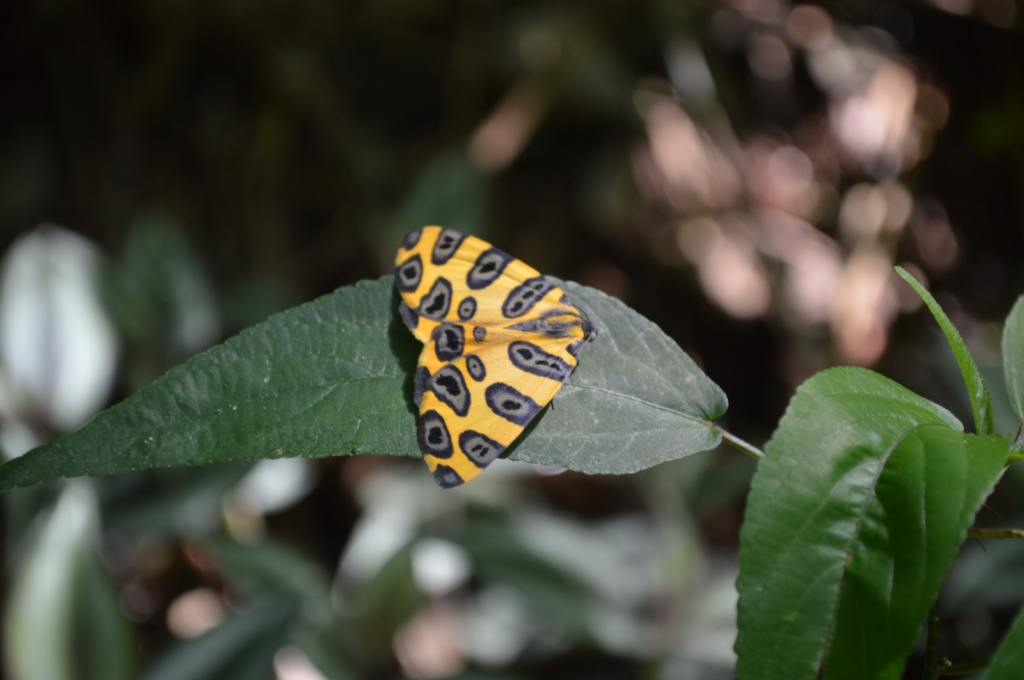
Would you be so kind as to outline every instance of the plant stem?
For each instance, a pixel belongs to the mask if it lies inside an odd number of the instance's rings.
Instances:
[[[1013,453],[1009,454],[1009,461],[1014,462],[1012,461],[1024,460],[1024,454],[1018,453]]]
[[[764,453],[759,449],[726,431],[721,429],[723,441],[727,444],[737,449],[751,457],[758,460],[764,457]]]
[[[968,538],[1023,539],[1024,539],[1024,530],[1016,529],[991,529],[973,528],[968,530]]]
[[[924,680],[938,680],[946,666],[946,662],[942,659],[940,646],[941,638],[941,622],[939,614],[939,603],[937,598],[935,603],[929,613],[927,624],[927,642]]]
[[[962,664],[950,665],[943,669],[940,674],[943,676],[951,676],[971,674],[989,667],[991,660],[985,660],[981,661]]]

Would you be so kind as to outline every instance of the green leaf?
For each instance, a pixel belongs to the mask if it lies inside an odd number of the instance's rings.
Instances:
[[[410,375],[415,363],[417,344],[392,311],[397,302],[390,279],[360,283],[270,318],[177,367],[135,395],[101,413],[79,429],[0,466],[0,490],[79,475],[104,475],[139,469],[301,455],[320,456],[365,453],[406,455],[415,451]]]
[[[67,487],[28,548],[16,574],[5,614],[4,647],[11,673],[22,680],[126,679],[134,677],[135,644],[130,626],[120,610],[117,591],[97,555],[99,513],[91,488],[87,483],[77,482]]]
[[[348,664],[367,650],[354,646],[353,639],[358,627],[338,614],[328,576],[317,562],[288,546],[270,539],[255,545],[243,545],[222,536],[209,536],[196,546],[199,550],[210,557],[218,572],[236,593],[246,601],[257,602],[281,601],[284,596],[297,603],[296,611],[288,626],[288,643],[302,649],[325,676],[335,680],[344,680],[357,677]],[[364,623],[369,619],[363,618],[358,623]]]
[[[889,456],[867,508],[845,577],[832,644],[825,672],[825,678],[901,677],[904,663],[983,500],[989,495],[1007,459],[1007,450],[1002,438],[963,434],[944,426],[924,425],[906,435]]]
[[[1024,610],[1018,616],[999,648],[989,667],[985,680],[1017,680],[1024,676]]]
[[[78,475],[105,475],[148,468],[294,456],[366,454],[418,456],[412,377],[421,346],[400,322],[392,277],[351,286],[268,319],[174,369],[132,397],[103,412],[81,428],[0,467],[0,491]],[[558,465],[590,473],[628,473],[718,445],[722,435],[710,421],[725,412],[726,397],[659,328],[618,301],[590,288],[566,283],[567,293],[588,311],[602,335],[583,349],[579,366],[513,458]]]
[[[425,600],[416,587],[411,554],[411,545],[407,544],[393,554],[367,582],[360,583],[349,591],[348,611],[352,612],[356,624],[356,640],[359,658],[369,666],[384,664],[392,656],[395,636],[399,628],[410,620]]]
[[[254,600],[279,594],[287,594],[305,602],[307,607],[314,608],[325,606],[330,600],[330,586],[328,575],[323,573],[320,565],[286,545],[270,539],[262,541],[257,545],[243,545],[222,536],[210,536],[197,546],[200,550],[208,554],[222,576],[243,596]]]
[[[901,267],[896,267],[897,273],[912,286],[929,308],[945,335],[953,351],[967,387],[971,404],[976,433],[980,435],[988,435],[994,431],[993,418],[990,393],[975,363],[958,331],[932,296],[920,283]]]
[[[741,540],[739,591],[738,677],[747,680],[762,678],[815,678],[832,642],[834,655],[826,666],[827,678],[896,676],[970,522],[1006,462],[1006,444],[999,438],[962,435],[962,425],[947,411],[874,372],[856,368],[835,368],[816,375],[799,388],[770,442],[752,483]]]
[[[515,527],[507,516],[480,516],[470,518],[465,531],[459,541],[471,558],[475,572],[485,583],[500,583],[508,586],[524,599],[547,624],[555,624],[563,634],[586,637],[593,622],[594,594],[575,574],[551,562],[524,544]]]
[[[600,334],[582,350],[579,365],[555,398],[553,404],[511,456],[515,460],[560,466],[589,473],[627,474],[718,446],[722,434],[709,422],[725,414],[728,404],[725,394],[709,379],[683,350],[656,325],[617,300],[598,291],[570,282],[559,282],[570,298],[587,312]]]
[[[104,492],[101,505],[106,528],[130,540],[151,539],[172,540],[179,537],[191,539],[215,532],[223,523],[225,495],[235,488],[251,469],[253,465],[245,463],[226,463],[194,468],[185,467],[147,471],[108,478],[100,488]]]
[[[432,160],[420,171],[405,195],[390,228],[374,230],[387,240],[376,239],[380,250],[393,258],[395,246],[407,232],[425,225],[441,225],[468,234],[481,235],[487,223],[488,187],[487,177],[472,163],[464,147],[459,146],[445,151]]]
[[[1015,304],[1006,320],[1002,343],[1002,350],[1005,378],[1011,406],[1020,421],[1024,423],[1024,296],[1020,296]]]

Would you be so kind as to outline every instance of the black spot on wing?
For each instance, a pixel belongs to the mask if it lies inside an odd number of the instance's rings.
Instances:
[[[486,339],[487,331],[484,327],[476,326],[473,330],[473,336],[477,343],[482,343]]]
[[[443,488],[447,489],[462,485],[464,481],[455,470],[448,466],[439,464],[435,469],[433,476],[437,484]]]
[[[465,417],[468,413],[471,402],[470,395],[461,371],[453,365],[447,364],[438,370],[431,379],[430,388],[441,402],[447,404],[459,417]]]
[[[435,354],[438,360],[446,363],[454,360],[462,356],[465,344],[465,332],[463,326],[447,322],[435,328],[432,335],[435,345]]]
[[[441,265],[447,262],[455,254],[465,237],[465,235],[457,231],[449,229],[443,229],[439,235],[438,239],[434,247],[431,260],[436,265]]]
[[[497,415],[517,425],[526,426],[537,414],[542,409],[534,400],[518,391],[510,385],[503,383],[494,383],[485,389],[485,400],[490,409]]]
[[[508,355],[512,363],[519,369],[537,376],[548,378],[562,382],[571,372],[572,367],[562,359],[545,351],[538,346],[524,341],[516,341],[509,344],[508,349]]]
[[[461,449],[470,460],[480,468],[484,468],[496,459],[505,450],[504,446],[483,434],[472,430],[468,430],[459,435],[459,445]]]
[[[467,274],[467,284],[470,289],[479,290],[487,287],[499,278],[508,264],[513,258],[500,249],[492,247],[479,255],[474,265]]]
[[[421,414],[419,420],[417,434],[418,443],[422,452],[440,458],[449,458],[453,452],[453,446],[449,431],[443,418],[436,410],[430,410]]]
[[[419,317],[403,300],[399,306],[399,311],[400,317],[404,325],[410,330],[414,330],[418,327],[419,321]]]
[[[502,306],[502,313],[507,318],[518,318],[533,308],[540,299],[555,286],[543,276],[539,276],[527,280],[511,291]]]
[[[421,300],[417,312],[420,315],[435,320],[443,320],[447,314],[449,310],[452,298],[452,287],[450,282],[443,277],[438,277],[431,289]]]
[[[468,296],[459,303],[458,310],[458,315],[461,321],[466,321],[472,318],[475,314],[477,310],[477,302],[472,296]]]
[[[482,381],[486,376],[486,367],[480,358],[474,355],[467,356],[466,363],[467,369],[471,377],[478,382]]]
[[[422,234],[422,229],[418,229],[407,233],[402,239],[401,246],[406,249],[411,249],[418,243]]]
[[[417,289],[422,279],[423,271],[423,265],[420,256],[417,254],[407,260],[402,264],[396,268],[395,276],[398,289],[403,292],[411,292]]]
[[[419,366],[414,375],[414,389],[413,400],[418,409],[421,405],[423,395],[429,387],[431,375],[428,369],[424,366]]]
[[[579,352],[583,344],[579,341],[576,341],[569,344],[566,349],[567,352],[574,357],[579,358]]]

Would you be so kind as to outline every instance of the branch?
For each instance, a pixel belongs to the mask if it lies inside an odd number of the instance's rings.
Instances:
[[[968,530],[968,538],[982,538],[1005,539],[1024,539],[1024,530],[1018,529],[991,529],[973,528]]]

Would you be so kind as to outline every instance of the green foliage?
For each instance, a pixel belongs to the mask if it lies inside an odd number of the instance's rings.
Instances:
[[[1024,424],[1024,297],[1021,297],[1014,305],[1006,321],[1003,337],[1002,346],[1005,380],[1009,396],[1010,405],[1020,421]]]
[[[986,680],[1014,680],[1024,676],[1024,611],[1016,619],[1003,641],[989,668]]]
[[[0,467],[0,490],[82,475],[100,476],[150,468],[301,456],[315,457],[354,454],[418,456],[411,377],[420,346],[398,319],[392,277],[351,286],[276,316],[199,355],[76,430]],[[584,286],[567,285],[568,291],[597,318],[602,336],[585,349],[584,359],[558,398],[557,406],[540,419],[527,446],[521,446],[512,458],[594,473],[627,473],[716,446],[722,437],[710,421],[726,409],[725,396],[659,328],[616,300]]]
[[[317,456],[362,453],[405,455],[417,450],[413,442],[414,420],[402,386],[410,382],[399,358],[413,359],[416,344],[394,316],[390,282],[367,282],[281,314],[192,359],[117,406],[98,415],[84,427],[0,467],[0,489],[80,475],[103,475],[149,468],[302,455]]]
[[[992,435],[991,397],[961,337],[932,297],[902,269],[898,272],[922,295],[945,333],[967,386],[979,435],[962,435],[962,425],[946,410],[873,373],[860,369],[832,369],[814,376],[798,390],[771,441],[753,482],[741,537],[739,623],[737,674],[742,678],[834,678],[901,678],[905,661],[974,518],[1001,475],[1008,458],[1006,438]],[[1014,393],[1017,321],[1013,314],[1008,320],[1003,352],[1012,402]],[[994,668],[1012,668],[1014,653],[1001,650]]]
[[[1009,455],[1004,437],[968,434],[948,410],[869,370],[837,367],[818,374],[801,386],[772,437],[753,482],[741,537],[737,674],[743,679],[772,678],[897,678],[977,510],[993,488]],[[148,468],[255,459],[339,454],[416,455],[410,377],[419,346],[398,321],[391,277],[345,289],[273,317],[193,359],[77,430],[0,467],[0,485],[7,488],[82,474],[103,475]],[[591,472],[631,472],[718,445],[723,435],[711,422],[726,410],[726,397],[660,329],[618,301],[576,283],[561,284],[590,313],[599,333],[551,409],[524,436],[512,458]],[[305,628],[308,653],[347,676],[346,663],[319,642],[326,624],[345,627],[332,611],[327,577],[288,550],[250,549],[215,539],[204,549],[256,609],[170,651],[150,668],[146,677],[213,677],[231,667],[234,678],[264,677],[269,653],[287,639],[289,627]],[[589,596],[572,577],[531,555],[505,520],[494,517],[468,525],[460,543],[483,577],[508,584],[574,636],[590,636],[584,605]],[[355,617],[375,621],[346,636],[368,658],[386,659],[394,631],[420,607],[408,545],[397,552],[351,601]],[[930,304],[955,353],[971,395],[979,431],[990,427],[990,396],[961,338],[931,297],[910,280]],[[1016,311],[1007,322],[1008,383],[1013,389]],[[1012,667],[1012,653],[1001,651],[998,669]],[[19,618],[11,634],[23,629]]]
[[[747,519],[741,532],[738,673],[742,678],[815,678],[823,655],[827,654],[826,677],[899,677],[903,662],[980,504],[988,495],[1006,459],[1006,445],[998,438],[961,435],[961,425],[948,412],[879,375],[862,369],[840,368],[817,374],[798,391],[766,449],[748,499]]]
[[[1002,472],[1008,453],[1005,437],[966,434],[950,411],[865,368],[835,368],[819,373],[799,388],[768,445],[752,484],[741,536],[737,675],[742,678],[898,678],[975,515]],[[75,431],[0,467],[0,486],[6,489],[77,475],[101,475],[168,466],[336,454],[417,456],[410,376],[420,347],[398,320],[392,278],[387,277],[348,288],[275,316],[193,359]],[[726,411],[725,394],[655,325],[613,298],[576,283],[561,284],[592,318],[599,334],[545,416],[525,434],[511,458],[592,472],[628,473],[718,445],[723,434],[711,421]],[[148,668],[146,678],[195,677],[266,677],[273,651],[292,638],[321,666],[347,678],[354,670],[323,636],[344,631],[342,649],[358,649],[365,662],[385,663],[396,630],[424,604],[414,584],[412,543],[404,543],[359,590],[347,590],[348,616],[335,612],[327,575],[289,550],[266,545],[257,550],[213,538],[202,549],[254,607],[247,616],[231,616],[213,631],[169,651]],[[583,583],[532,553],[521,533],[501,515],[482,515],[467,525],[458,543],[484,579],[508,585],[565,631],[584,640],[595,634],[585,613],[591,594]],[[962,339],[931,297],[911,279],[930,305],[951,344],[971,395],[978,431],[991,430],[991,398]],[[1007,381],[1014,392],[1017,309],[1007,323]],[[229,468],[209,478],[214,499],[238,477]],[[9,630],[16,637],[30,619],[15,605]],[[996,668],[1013,668],[1013,653],[1002,651]],[[154,506],[151,516],[168,515],[169,506]]]
[[[990,394],[973,358],[967,349],[958,331],[932,296],[922,285],[901,267],[896,267],[897,273],[914,288],[924,301],[942,329],[955,356],[962,375],[967,385],[974,421],[976,433],[980,435],[992,434],[994,428]]]
[[[15,578],[13,598],[6,611],[4,633],[10,671],[22,680],[90,680],[95,679],[126,680],[135,676],[133,632],[118,606],[118,594],[97,555],[99,539],[99,519],[95,496],[87,485],[79,482],[66,488],[50,514],[34,532]]]
[[[470,160],[462,148],[448,150],[436,158],[420,171],[404,199],[393,222],[395,228],[385,231],[387,238],[379,244],[382,252],[390,252],[409,228],[409,225],[441,225],[463,233],[476,235],[482,233],[487,221],[487,188],[483,174]]]
[[[588,311],[600,335],[582,349],[580,364],[556,396],[553,407],[523,439],[511,457],[516,460],[564,467],[589,473],[625,474],[697,452],[715,448],[721,441],[721,432],[710,422],[724,415],[728,404],[725,394],[659,327],[620,302],[594,289],[570,282],[559,282],[572,300]]]
[[[275,652],[288,640],[288,627],[295,614],[297,603],[289,599],[272,599],[256,602],[252,609],[243,615],[233,615],[220,625],[197,640],[177,645],[148,667],[142,680],[177,680],[185,677],[200,680],[219,680],[225,678],[236,680],[272,680],[274,676],[272,662]]]

